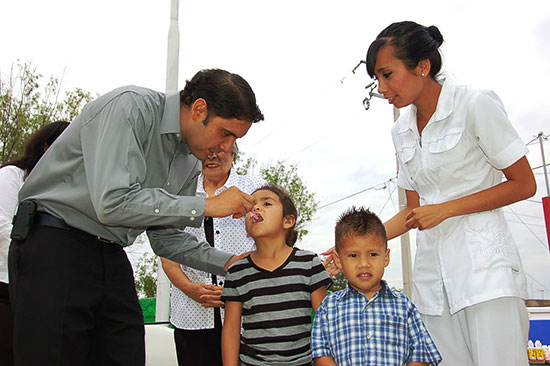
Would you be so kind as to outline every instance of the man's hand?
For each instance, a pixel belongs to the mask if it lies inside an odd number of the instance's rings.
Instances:
[[[237,261],[243,258],[252,253],[252,251],[248,252],[246,252],[239,255],[233,255],[224,266],[224,270],[227,272],[230,266]]]
[[[223,287],[201,283],[189,282],[182,290],[185,294],[195,301],[199,303],[204,307],[220,307],[224,305],[224,304],[220,299],[222,293]]]
[[[233,186],[218,195],[204,199],[206,203],[204,216],[219,217],[233,216],[233,218],[239,218],[245,216],[253,208],[255,201],[253,197],[241,191],[237,188]]]

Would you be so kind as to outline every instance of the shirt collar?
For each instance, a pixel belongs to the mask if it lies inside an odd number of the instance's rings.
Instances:
[[[431,124],[445,119],[452,113],[453,109],[454,93],[455,95],[456,86],[450,78],[443,79],[442,87],[434,114],[431,119]],[[398,132],[403,133],[409,130],[416,130],[416,118],[417,108],[413,105],[411,105],[407,113],[405,118],[398,120]]]
[[[385,280],[381,280],[382,288],[370,299],[367,301],[371,301],[385,295],[392,295],[397,298],[398,296],[396,292],[390,288]],[[348,284],[344,290],[338,292],[336,296],[338,301],[342,299],[347,296],[351,296],[356,295],[364,296],[363,294],[356,290],[351,287],[348,282]]]
[[[163,116],[161,121],[160,134],[172,134],[176,138],[178,143],[179,143],[178,148],[183,154],[190,154],[190,150],[187,144],[181,141],[180,107],[180,101],[179,92],[175,92],[166,94],[165,101],[164,111]]]
[[[232,168],[231,167],[229,174],[229,176],[225,183],[221,187],[216,190],[216,195],[219,190],[224,190],[232,186],[237,186],[238,184],[237,179],[237,175],[236,171]],[[202,173],[201,173],[198,180],[197,189],[197,193],[206,194],[204,187],[204,177]]]

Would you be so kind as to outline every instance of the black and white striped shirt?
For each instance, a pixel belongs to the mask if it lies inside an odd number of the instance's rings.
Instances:
[[[288,259],[278,268],[271,272],[256,266],[249,255],[233,264],[228,271],[222,296],[222,301],[231,301],[242,302],[243,333],[240,344],[240,360],[243,365],[273,366],[278,365],[311,365],[310,335],[311,323],[311,293],[321,287],[330,285],[332,282],[316,253],[294,248]]]

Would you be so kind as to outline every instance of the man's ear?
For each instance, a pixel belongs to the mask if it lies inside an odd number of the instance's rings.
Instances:
[[[205,119],[208,113],[207,106],[207,102],[203,98],[199,98],[195,100],[191,106],[191,115],[193,120],[199,120],[201,121]]]
[[[292,228],[295,225],[296,219],[294,215],[288,215],[284,217],[283,224],[283,228],[286,229]]]

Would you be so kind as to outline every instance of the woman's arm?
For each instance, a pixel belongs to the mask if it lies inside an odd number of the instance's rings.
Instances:
[[[407,216],[411,211],[420,206],[419,200],[419,196],[417,192],[409,190],[405,190],[406,199],[407,203],[405,208],[404,208],[384,224],[386,232],[387,238],[389,240],[399,236],[408,231],[411,227],[407,227]]]
[[[224,322],[222,330],[222,360],[224,366],[239,366],[239,361],[240,333],[241,327],[241,317],[242,303],[240,302],[226,301],[225,306],[225,313]]]
[[[205,307],[219,307],[223,305],[223,303],[220,299],[223,288],[215,285],[195,282],[190,281],[186,274],[182,270],[180,264],[161,257],[162,266],[171,283],[183,292],[189,297],[200,304]]]
[[[406,216],[406,227],[409,229],[413,228],[426,229],[432,228],[448,218],[456,216],[491,210],[505,206],[533,196],[536,191],[536,183],[530,166],[525,156],[509,167],[503,170],[506,180],[500,184],[484,190],[464,197],[439,204],[429,205],[413,208]],[[404,211],[400,211],[394,218],[400,215]]]

